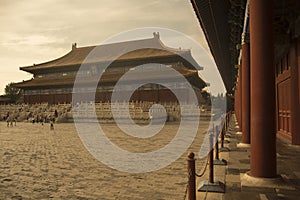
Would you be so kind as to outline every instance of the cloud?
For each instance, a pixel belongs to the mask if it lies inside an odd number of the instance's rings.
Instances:
[[[20,36],[8,36],[11,38],[7,38],[6,41],[2,41],[0,45],[18,45],[16,46],[23,45],[46,45],[54,43],[59,43],[65,40],[61,38],[59,38],[49,37],[45,35],[29,35],[27,36],[22,37]]]
[[[192,37],[201,44],[207,45],[203,36],[191,5],[189,1],[175,0],[154,0],[150,1],[132,0],[113,1],[109,0],[42,0],[44,1],[36,0],[27,1],[17,0],[1,0],[0,15],[0,54],[6,58],[0,60],[0,71],[4,69],[17,74],[18,67],[34,63],[44,62],[61,56],[68,52],[71,48],[71,43],[77,42],[79,46],[96,45],[111,36],[130,29],[154,26],[173,29],[184,33]],[[1,77],[0,82],[0,94],[4,84]],[[152,37],[152,33],[149,33],[149,37]]]

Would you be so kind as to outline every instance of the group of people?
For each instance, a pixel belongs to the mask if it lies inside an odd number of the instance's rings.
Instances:
[[[7,112],[5,119],[7,123],[7,127],[11,126],[11,128],[14,124],[16,127],[17,123],[17,118],[12,116],[11,117],[9,112]]]
[[[47,116],[43,116],[37,115],[36,117],[34,116],[28,117],[28,121],[30,121],[34,124],[35,123],[41,123],[43,127],[44,123],[49,122],[50,124],[50,130],[54,130],[54,124],[56,120],[57,117],[55,117],[57,115],[54,115],[54,117],[51,116],[45,117]]]
[[[48,121],[50,124],[50,130],[54,130],[54,126],[55,120],[58,116],[58,114],[57,110],[55,110],[54,115],[54,117],[48,116],[49,117],[43,116],[39,116],[41,115],[34,116],[31,112],[27,117],[27,121],[29,121],[33,123],[42,123],[40,124],[44,125],[44,123]],[[12,117],[8,111],[7,113],[3,120],[5,120],[7,123],[7,127],[12,127],[17,125],[17,117],[13,116]]]

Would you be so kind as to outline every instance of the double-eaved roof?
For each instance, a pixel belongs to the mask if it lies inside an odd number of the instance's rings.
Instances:
[[[184,76],[195,86],[199,88],[205,87],[206,83],[198,76],[198,70],[202,69],[193,58],[190,50],[176,49],[165,46],[161,41],[158,33],[155,33],[153,38],[115,43],[106,44],[97,46],[92,46],[77,48],[75,43],[72,46],[72,50],[65,55],[57,59],[51,61],[30,66],[22,67],[19,69],[38,75],[29,80],[14,84],[14,87],[26,89],[35,88],[42,88],[61,87],[73,85],[76,77],[73,73],[69,73],[53,76],[45,76],[43,75],[59,72],[65,72],[78,70],[82,64],[91,64],[95,63],[97,67],[103,63],[109,63],[109,67],[128,67],[128,66],[132,67],[149,63],[171,63],[182,62],[184,66],[175,69]],[[125,71],[105,71],[99,82],[103,84],[109,84],[116,83],[118,80],[125,72]],[[99,79],[98,75],[92,76],[87,77],[86,83],[88,84]],[[157,74],[155,78],[164,79],[176,81],[178,77],[167,76],[163,77],[157,77]],[[136,77],[138,79],[144,77],[143,74]],[[151,74],[151,72],[147,70],[147,74]]]
[[[178,57],[184,60],[189,59],[189,65],[194,66],[198,69],[202,69],[192,57],[190,50],[178,49],[168,47],[163,44],[160,39],[158,33],[154,33],[154,37],[152,38],[130,41],[114,43],[106,44],[95,46],[90,46],[77,48],[76,43],[72,45],[72,50],[68,53],[60,58],[43,63],[38,64],[34,64],[31,66],[20,67],[21,70],[32,73],[38,73],[39,71],[43,71],[51,69],[64,68],[70,67],[79,66],[83,63],[91,63],[118,62],[122,62],[140,60],[158,60],[163,58]]]

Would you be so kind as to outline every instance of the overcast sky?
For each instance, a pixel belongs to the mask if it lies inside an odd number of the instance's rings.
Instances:
[[[146,27],[159,27],[172,29],[183,33],[192,38],[201,45],[208,49],[206,42],[192,7],[190,0],[101,0],[0,0],[0,23],[1,27],[0,32],[0,94],[3,94],[5,85],[11,82],[17,82],[29,79],[33,76],[25,72],[20,71],[18,67],[26,66],[51,60],[62,56],[71,50],[71,44],[76,42],[79,47],[99,44],[111,36],[130,29]],[[182,44],[181,48],[191,48]],[[153,36],[150,31],[149,37]],[[220,85],[220,92],[223,88]]]

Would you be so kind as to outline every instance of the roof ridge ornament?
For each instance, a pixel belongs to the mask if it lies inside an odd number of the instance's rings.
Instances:
[[[77,47],[77,43],[72,43],[72,50],[76,49]]]
[[[160,39],[160,35],[159,32],[153,32],[153,34],[154,38],[159,39]]]

